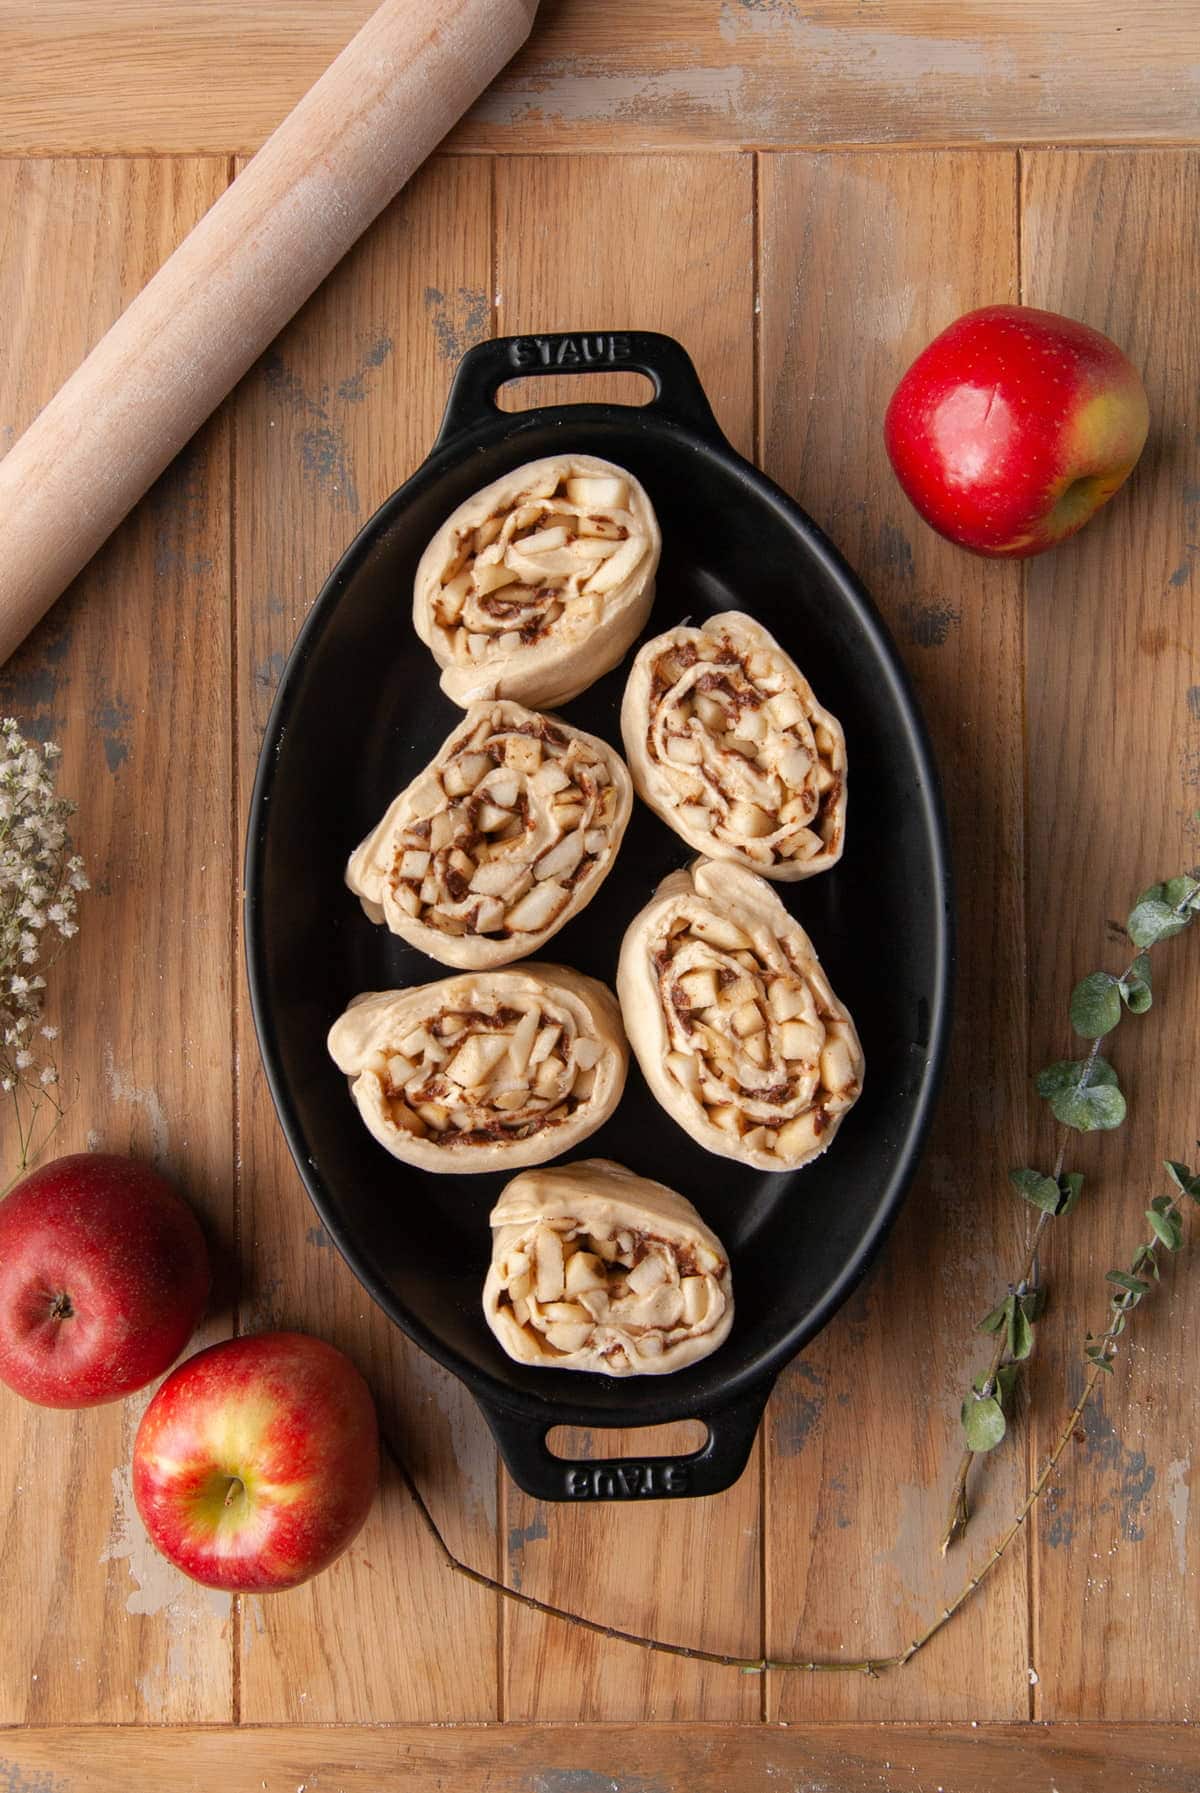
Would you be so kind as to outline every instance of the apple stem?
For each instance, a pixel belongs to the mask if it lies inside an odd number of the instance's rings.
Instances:
[[[73,1317],[75,1311],[72,1305],[69,1294],[61,1290],[53,1299],[50,1310],[50,1317],[54,1320],[60,1320]]]
[[[244,1484],[239,1477],[234,1476],[230,1480],[223,1505],[228,1508],[244,1490]]]

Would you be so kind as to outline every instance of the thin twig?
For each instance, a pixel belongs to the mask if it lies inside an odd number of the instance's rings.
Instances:
[[[1102,1370],[1094,1363],[1062,1433],[1013,1521],[985,1560],[967,1578],[958,1594],[920,1635],[898,1652],[855,1659],[747,1657],[676,1644],[613,1627],[525,1594],[466,1564],[450,1549],[401,1454],[385,1431],[382,1441],[446,1567],[511,1602],[615,1642],[624,1643],[649,1651],[737,1669],[744,1673],[761,1673],[771,1670],[817,1673],[858,1673],[872,1678],[890,1669],[903,1667],[948,1623],[990,1575],[1044,1491],[1090,1399]]]

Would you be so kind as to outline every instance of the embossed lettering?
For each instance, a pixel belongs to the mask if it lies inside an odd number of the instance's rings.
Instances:
[[[684,1464],[655,1465],[647,1463],[623,1463],[612,1466],[574,1467],[565,1473],[565,1486],[568,1496],[577,1499],[622,1499],[659,1495],[673,1496],[686,1493],[690,1484],[690,1472]]]
[[[538,366],[548,368],[555,367],[567,369],[583,365],[609,364],[630,359],[633,347],[627,333],[613,333],[577,337],[569,335],[546,337],[525,337],[513,339],[509,345],[509,359],[513,367],[522,370]]]

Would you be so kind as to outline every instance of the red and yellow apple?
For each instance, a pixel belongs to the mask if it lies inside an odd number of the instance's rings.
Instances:
[[[952,541],[986,557],[1019,557],[1039,553],[1074,533],[1115,493],[1134,467],[1146,439],[1150,412],[1139,372],[1111,340],[1081,322],[1030,307],[997,304],[966,314],[933,339],[903,375],[888,406],[884,427],[886,449],[903,490],[925,521]]]
[[[47,1406],[77,1408],[119,1399],[163,1374],[187,1343],[203,1311],[209,1288],[209,1262],[204,1238],[193,1212],[166,1179],[144,1162],[104,1153],[62,1157],[27,1176],[0,1204],[0,1380],[27,1399]]]
[[[234,1339],[203,1350],[176,1369],[155,1394],[139,1426],[133,1452],[133,1490],[138,1511],[156,1548],[194,1580],[214,1588],[262,1593],[292,1588],[324,1569],[348,1547],[366,1519],[378,1483],[378,1428],[373,1400],[360,1374],[344,1354],[324,1341],[299,1333],[279,1332]]]

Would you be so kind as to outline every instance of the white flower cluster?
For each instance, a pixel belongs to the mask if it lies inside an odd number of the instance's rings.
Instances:
[[[69,852],[67,822],[75,806],[54,793],[55,762],[60,750],[51,742],[40,749],[25,740],[15,719],[0,721],[0,1089],[12,1096],[16,1108],[21,1168],[27,1160],[36,1112],[45,1098],[61,1113],[53,1091],[59,1077],[51,1046],[58,1029],[39,1024],[44,1000],[47,937],[56,948],[77,933],[76,911],[79,894],[89,887],[82,859]]]

